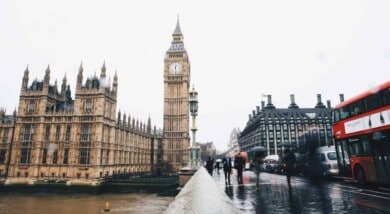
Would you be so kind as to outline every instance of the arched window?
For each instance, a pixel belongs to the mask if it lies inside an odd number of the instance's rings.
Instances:
[[[28,106],[28,113],[34,113],[36,110],[36,102],[34,101],[30,101],[29,105]]]
[[[93,104],[91,99],[87,99],[85,103],[85,111],[87,112],[91,112],[92,110]]]

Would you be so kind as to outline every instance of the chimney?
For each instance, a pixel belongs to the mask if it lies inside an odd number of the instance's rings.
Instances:
[[[250,114],[248,114],[249,118],[249,121],[253,120],[252,119],[252,115]]]
[[[260,106],[256,106],[257,115],[258,114],[260,113]]]
[[[252,111],[253,117],[253,119],[256,115],[256,111],[254,110]]]
[[[265,108],[265,101],[261,101],[261,109],[264,110]]]
[[[340,102],[344,102],[344,94],[339,94]]]
[[[291,102],[289,108],[300,108],[296,105],[295,100],[295,95],[294,94],[290,94],[290,98]]]
[[[272,99],[271,95],[267,95],[267,98],[268,102],[266,108],[271,109],[275,109],[275,107],[272,103]]]
[[[321,94],[317,94],[317,103],[321,103]]]
[[[325,108],[325,105],[322,103],[321,98],[321,94],[317,94],[317,103],[315,107],[316,108]]]
[[[327,108],[331,108],[331,101],[329,100],[327,100]]]

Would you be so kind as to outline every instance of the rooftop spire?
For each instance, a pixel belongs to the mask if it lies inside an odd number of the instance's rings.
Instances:
[[[106,76],[106,67],[105,62],[104,60],[103,65],[101,69],[101,78],[105,78]]]
[[[179,21],[179,14],[177,18],[177,23],[175,29],[173,33],[173,35],[177,35],[177,34],[181,35],[182,34]]]

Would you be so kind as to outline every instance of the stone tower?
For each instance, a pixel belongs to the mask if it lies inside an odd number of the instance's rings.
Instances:
[[[179,20],[178,18],[176,27],[172,35],[172,41],[169,49],[167,50],[164,61],[164,114],[163,118],[164,154],[164,160],[172,164],[174,172],[182,167],[187,165],[188,161],[189,137],[189,96],[190,74],[190,64],[188,56],[183,44],[183,35],[180,28]]]

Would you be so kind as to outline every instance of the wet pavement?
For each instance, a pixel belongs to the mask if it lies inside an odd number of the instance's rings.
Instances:
[[[335,179],[315,182],[303,177],[293,176],[291,181],[292,189],[288,188],[285,175],[273,174],[264,172],[260,173],[260,181],[258,191],[256,188],[256,176],[254,172],[246,170],[243,174],[243,184],[238,184],[235,169],[231,178],[232,184],[226,186],[223,171],[213,171],[213,178],[231,199],[236,207],[243,213],[390,213],[390,189],[381,187],[368,187],[361,188],[354,183],[347,180]]]

